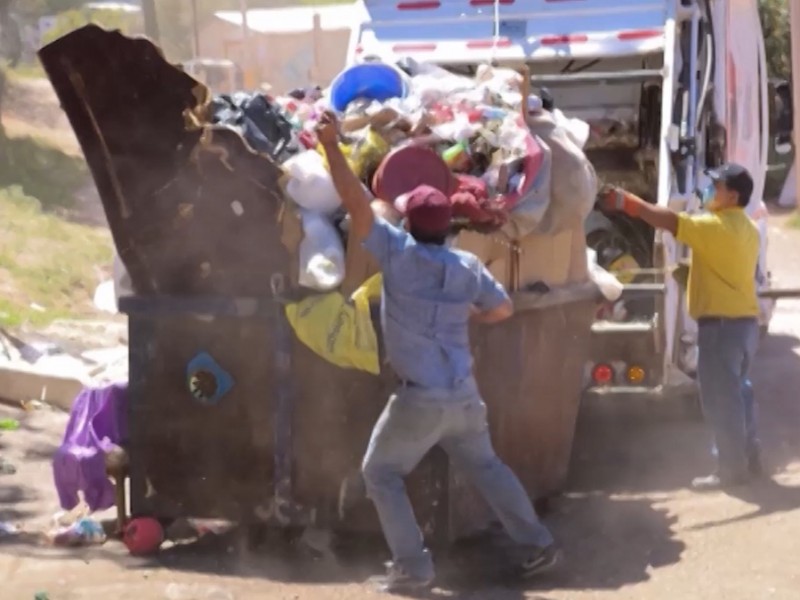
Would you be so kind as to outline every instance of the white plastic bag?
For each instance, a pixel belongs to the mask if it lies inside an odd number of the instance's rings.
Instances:
[[[305,287],[319,291],[329,291],[335,289],[342,283],[345,273],[345,251],[341,240],[333,224],[326,218],[317,212],[306,210],[301,210],[303,237],[299,249],[299,284]]]
[[[582,224],[594,205],[598,191],[598,181],[595,169],[582,150],[573,140],[567,129],[559,124],[553,113],[543,112],[529,117],[528,122],[531,132],[546,143],[552,154],[551,202],[536,231],[543,234],[553,234]]]
[[[577,118],[569,118],[559,109],[553,110],[553,117],[556,124],[565,129],[571,140],[578,148],[583,149],[587,144],[590,134],[590,125],[586,122]]]
[[[518,240],[537,230],[551,203],[552,187],[553,156],[550,147],[538,137],[536,140],[543,153],[543,161],[536,176],[531,185],[515,205],[509,214],[508,222],[503,226],[503,231],[509,239]]]
[[[587,260],[589,268],[589,274],[592,281],[597,285],[605,299],[611,302],[616,302],[622,295],[624,287],[622,283],[611,273],[599,265],[597,261],[597,253],[592,249],[587,249]]]
[[[320,212],[328,214],[334,212],[342,203],[337,193],[330,175],[325,166],[323,157],[315,151],[310,150],[296,155],[285,162],[283,166],[290,178],[286,186],[286,193],[300,206],[308,210]]]

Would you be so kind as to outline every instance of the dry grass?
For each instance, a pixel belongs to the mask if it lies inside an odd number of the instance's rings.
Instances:
[[[53,214],[46,213],[37,199],[25,195],[19,186],[0,188],[0,279],[3,283],[0,296],[0,324],[17,325],[24,323],[43,324],[62,317],[88,316],[95,313],[92,301],[95,288],[104,277],[112,258],[112,242],[108,230],[68,222]]]
[[[105,275],[112,258],[112,243],[107,229],[78,224],[65,219],[75,201],[75,194],[89,180],[84,160],[54,136],[66,137],[64,132],[44,130],[9,123],[8,133],[0,127],[0,324],[13,326],[25,323],[40,325],[62,317],[88,316],[94,313],[92,299],[95,287]]]

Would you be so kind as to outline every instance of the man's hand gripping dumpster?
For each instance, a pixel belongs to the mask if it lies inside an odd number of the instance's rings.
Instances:
[[[467,327],[471,318],[482,323],[495,323],[512,316],[513,306],[506,292],[475,255],[447,247],[452,211],[450,201],[443,193],[428,186],[419,186],[408,195],[404,231],[375,216],[363,187],[349,167],[338,146],[338,124],[330,112],[321,118],[316,132],[327,156],[333,181],[351,220],[350,235],[354,235],[379,262],[383,276],[381,319],[387,356],[400,382],[374,428],[361,468],[369,496],[374,502],[393,560],[382,588],[389,592],[424,588],[433,584],[434,568],[404,486],[404,479],[437,443],[447,452],[452,463],[466,474],[486,500],[521,551],[514,564],[519,576],[530,577],[556,565],[559,555],[549,531],[540,522],[528,496],[515,475],[496,455],[490,439],[486,409],[472,372],[473,363]]]

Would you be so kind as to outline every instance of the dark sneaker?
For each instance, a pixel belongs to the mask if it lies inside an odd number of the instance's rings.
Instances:
[[[552,543],[550,546],[540,549],[536,552],[519,566],[519,570],[520,576],[524,579],[528,579],[547,572],[556,567],[561,560],[563,553]]]
[[[376,582],[378,590],[385,593],[400,594],[418,592],[428,590],[432,585],[434,577],[420,578],[409,573],[401,567],[393,564],[389,566],[386,577],[379,578]]]
[[[747,484],[749,481],[749,477],[731,478],[721,478],[716,474],[696,478],[692,481],[691,486],[694,490],[702,492],[705,491],[715,491]]]

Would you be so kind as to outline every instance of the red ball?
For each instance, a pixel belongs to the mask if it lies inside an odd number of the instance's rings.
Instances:
[[[126,546],[132,555],[139,556],[143,556],[156,553],[164,540],[164,531],[160,524],[156,519],[147,517],[134,518],[125,526],[123,537],[123,541]]]

